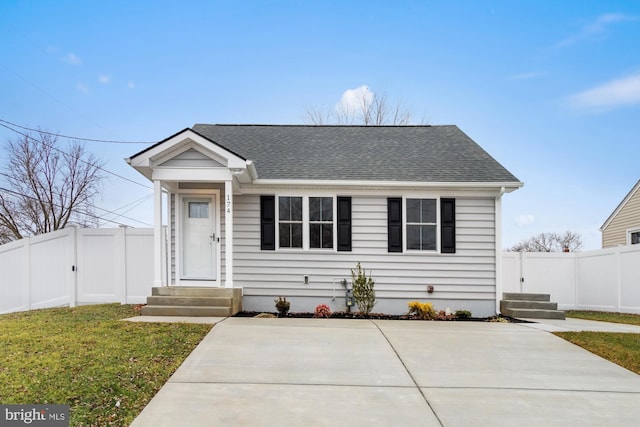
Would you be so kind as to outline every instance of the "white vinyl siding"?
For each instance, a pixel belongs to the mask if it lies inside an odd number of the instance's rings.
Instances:
[[[209,167],[222,168],[226,166],[216,161],[206,155],[200,152],[195,149],[191,148],[168,160],[159,165],[159,167]]]
[[[245,296],[330,297],[342,295],[342,287],[334,292],[334,279],[350,278],[350,270],[359,262],[375,279],[378,298],[480,300],[495,301],[495,198],[456,198],[456,234],[457,254],[445,254],[417,251],[405,253],[387,253],[387,195],[352,196],[352,252],[284,251],[260,251],[260,204],[258,195],[236,195],[234,217],[234,285],[242,288]],[[434,286],[437,293],[427,296],[426,285]],[[304,275],[309,275],[309,285],[304,285]]]

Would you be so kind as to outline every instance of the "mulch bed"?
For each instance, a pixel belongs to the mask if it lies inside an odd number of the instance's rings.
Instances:
[[[336,312],[332,312],[329,318],[340,319],[364,319],[387,320],[405,320],[418,321],[423,320],[414,316],[406,314],[402,315],[395,315],[380,313],[371,313],[367,316],[361,315],[360,313]],[[457,318],[452,317],[448,318],[435,319],[437,321],[473,322],[489,322],[493,320],[495,322],[495,317],[485,318],[477,318],[473,317],[469,318]],[[287,314],[286,318],[313,318],[315,313],[306,312],[293,312]],[[254,317],[265,312],[245,311],[240,311],[232,317]],[[500,315],[499,317],[510,323],[529,323],[531,322]],[[278,317],[277,313],[273,312],[272,314]]]

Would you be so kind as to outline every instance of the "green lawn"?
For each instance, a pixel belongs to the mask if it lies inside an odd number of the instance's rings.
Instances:
[[[568,317],[599,321],[628,324],[640,326],[640,315],[636,314],[617,313],[594,311],[566,311],[566,316]]]
[[[49,309],[0,315],[0,399],[1,403],[70,404],[70,426],[129,425],[187,356],[211,329],[211,325],[123,322],[118,320],[136,315],[132,305],[107,304],[69,308]]]
[[[554,334],[584,348],[589,351],[636,373],[640,375],[640,334],[624,333],[586,332],[563,332]],[[591,320],[640,325],[640,315],[619,313],[600,312],[588,311],[567,311],[566,316],[570,317]]]

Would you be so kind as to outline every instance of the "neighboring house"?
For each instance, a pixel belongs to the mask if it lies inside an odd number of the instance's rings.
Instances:
[[[240,287],[243,291],[243,309],[255,311],[274,311],[274,299],[282,295],[291,301],[291,311],[311,311],[320,303],[329,304],[333,310],[346,310],[342,279],[350,279],[350,271],[359,262],[374,277],[377,301],[374,312],[405,313],[408,300],[433,301],[437,309],[468,309],[478,316],[495,315],[501,295],[501,198],[504,193],[513,191],[524,185],[456,126],[344,126],[218,125],[196,124],[132,156],[127,162],[155,184],[155,285]],[[168,283],[163,283],[163,254],[166,246],[169,260]],[[164,212],[169,220],[168,243],[163,237],[162,219]],[[161,194],[167,193],[166,213]]]
[[[638,181],[601,227],[602,237],[602,248],[624,245],[640,244],[640,181]]]

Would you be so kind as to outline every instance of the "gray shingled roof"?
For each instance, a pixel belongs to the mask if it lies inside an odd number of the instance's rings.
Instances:
[[[519,182],[517,178],[501,165],[456,126],[315,126],[293,125],[221,125],[195,124],[193,130],[231,151],[254,162],[260,179],[331,180],[361,180],[427,182]]]

